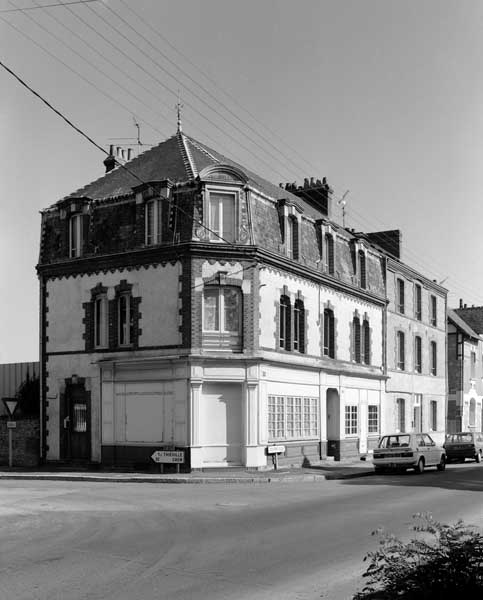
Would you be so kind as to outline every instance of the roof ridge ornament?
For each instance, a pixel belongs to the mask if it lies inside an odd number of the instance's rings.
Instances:
[[[181,110],[184,106],[181,102],[181,94],[179,88],[178,90],[178,101],[175,107],[177,110],[177,132],[180,133],[182,132]]]

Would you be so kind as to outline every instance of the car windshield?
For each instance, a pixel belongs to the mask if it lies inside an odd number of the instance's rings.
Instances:
[[[379,448],[386,448],[405,447],[409,447],[410,441],[410,435],[391,435],[382,437],[379,443]]]
[[[446,437],[446,441],[452,443],[472,443],[473,441],[473,437],[471,433],[457,433],[455,434],[448,434]]]

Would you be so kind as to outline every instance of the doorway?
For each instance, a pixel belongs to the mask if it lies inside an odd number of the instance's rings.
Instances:
[[[61,458],[69,460],[89,461],[91,457],[91,440],[90,423],[91,419],[90,410],[90,391],[86,391],[84,382],[77,383],[67,383],[65,391],[60,425],[61,431]]]

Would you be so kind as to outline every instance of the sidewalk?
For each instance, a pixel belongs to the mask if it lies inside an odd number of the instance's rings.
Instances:
[[[146,483],[197,484],[223,483],[227,484],[238,483],[274,483],[307,482],[321,482],[325,480],[335,480],[369,476],[374,474],[372,463],[363,461],[347,462],[322,461],[310,467],[296,468],[281,468],[276,471],[249,471],[242,469],[209,469],[187,473],[167,473],[163,474],[132,472],[98,471],[74,470],[70,471],[49,469],[49,466],[36,470],[17,470],[4,467],[0,468],[0,479],[19,480],[84,481],[93,482]]]

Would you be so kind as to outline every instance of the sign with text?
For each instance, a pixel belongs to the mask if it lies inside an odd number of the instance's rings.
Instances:
[[[151,456],[152,460],[156,463],[184,463],[184,451],[163,451],[159,450],[154,452]]]
[[[267,453],[270,454],[275,454],[284,453],[286,449],[286,447],[282,445],[273,445],[267,447]]]
[[[7,421],[7,429],[15,429],[17,424],[16,421]]]

